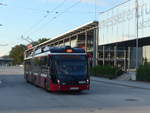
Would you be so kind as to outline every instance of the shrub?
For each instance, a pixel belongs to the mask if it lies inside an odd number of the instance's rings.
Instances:
[[[103,66],[97,65],[99,66],[96,66],[92,68],[91,67],[90,73],[95,76],[103,77],[111,79],[115,78],[121,75],[123,72],[122,70],[116,67],[114,67],[107,65]]]
[[[145,63],[145,64],[140,66],[137,70],[136,73],[136,77],[138,81],[144,81],[149,82],[150,80],[150,63]]]

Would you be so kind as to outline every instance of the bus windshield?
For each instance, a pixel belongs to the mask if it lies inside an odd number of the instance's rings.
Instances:
[[[76,55],[72,56],[71,55],[69,56],[57,56],[55,57],[56,61],[56,65],[58,76],[86,76],[87,74],[87,60],[86,56],[76,56],[78,55],[74,56]]]

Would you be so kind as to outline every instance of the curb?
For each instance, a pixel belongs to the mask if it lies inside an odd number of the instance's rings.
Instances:
[[[121,83],[117,83],[109,81],[99,80],[95,80],[91,78],[92,81],[105,83],[106,84],[110,84],[123,86],[133,88],[143,89],[146,90],[150,90],[150,88],[143,87],[132,85],[125,84]]]

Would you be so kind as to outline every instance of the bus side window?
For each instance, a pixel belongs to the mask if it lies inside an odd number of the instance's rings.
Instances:
[[[52,62],[50,57],[48,57],[48,65],[50,73],[51,73],[51,62]]]
[[[57,82],[56,77],[56,73],[54,59],[53,61],[52,56],[49,61],[50,63],[50,75],[53,82],[56,83]]]
[[[54,74],[55,73],[55,69],[54,62],[52,58],[53,57],[49,57],[49,62],[48,60],[49,63],[48,64],[50,68],[50,74]]]
[[[48,75],[49,71],[48,73],[48,61],[47,56],[43,56],[45,57],[41,57],[40,62],[41,73]]]
[[[52,61],[51,70],[52,74],[55,74],[55,65],[54,61]]]
[[[52,67],[53,69],[52,59],[49,55],[48,59],[48,63],[49,71],[49,75],[51,78],[53,71]]]
[[[48,62],[47,57],[42,57],[41,60],[41,66],[47,66],[48,64]]]

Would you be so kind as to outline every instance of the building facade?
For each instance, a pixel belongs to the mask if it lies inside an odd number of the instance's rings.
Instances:
[[[100,64],[112,64],[112,65],[120,67],[125,70],[131,69],[135,69],[138,66],[142,64],[145,59],[150,62],[150,54],[149,56],[150,47],[149,49],[150,41],[150,0],[130,0],[128,1],[108,10],[102,14],[100,15],[99,22],[99,42],[98,44],[100,49],[99,50],[99,56]]]
[[[9,58],[0,58],[0,66],[11,66],[13,61],[13,59]]]

